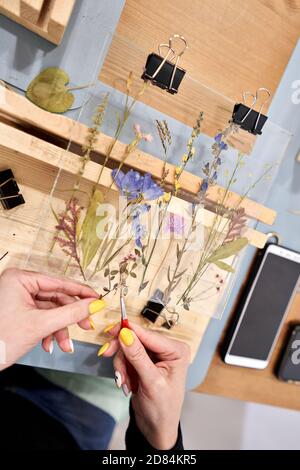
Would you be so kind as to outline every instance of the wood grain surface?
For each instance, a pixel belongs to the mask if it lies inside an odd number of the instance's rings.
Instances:
[[[189,48],[182,57],[180,64],[188,71],[177,96],[172,96],[154,87],[141,98],[152,106],[191,126],[200,108],[204,111],[207,124],[205,130],[208,135],[214,135],[217,129],[223,128],[231,114],[232,102],[240,102],[243,91],[255,92],[259,87],[266,87],[274,94],[298,38],[300,29],[300,0],[184,0],[151,0],[127,0],[124,7],[118,26],[105,62],[100,74],[100,79],[112,86],[118,87],[118,79],[130,70],[134,71],[137,76],[141,75],[147,56],[150,52],[157,52],[157,46],[161,43],[166,43],[171,35],[175,33],[181,34],[188,40]],[[249,138],[249,134],[243,137]]]
[[[75,0],[45,0],[41,1],[37,0],[0,0],[0,13],[53,43],[57,45],[61,42],[75,3]],[[37,10],[39,6],[41,10]]]
[[[223,362],[220,351],[226,334],[226,330],[224,333],[209,369],[208,373],[204,381],[195,391],[208,394],[217,395],[249,402],[262,403],[291,409],[300,410],[300,385],[287,383],[279,380],[276,375],[276,371],[283,351],[286,345],[293,326],[300,323],[300,293],[298,292],[295,297],[286,319],[278,340],[269,365],[265,370],[257,370],[228,365]]]

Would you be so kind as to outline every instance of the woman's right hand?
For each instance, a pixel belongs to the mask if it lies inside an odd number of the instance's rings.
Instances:
[[[111,342],[102,355],[110,356],[119,350],[114,359],[114,364],[117,386],[123,387],[123,391],[128,392],[133,388],[126,366],[127,359],[136,371],[138,382],[138,390],[132,397],[132,405],[134,410],[137,425],[147,440],[154,448],[164,450],[171,449],[176,443],[181,410],[184,398],[186,376],[190,358],[190,349],[186,344],[168,338],[158,333],[143,329],[135,324],[131,324],[132,330],[125,328],[121,330],[117,326],[111,329],[108,333],[115,338]]]

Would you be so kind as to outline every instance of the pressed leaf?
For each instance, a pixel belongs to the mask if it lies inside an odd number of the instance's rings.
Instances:
[[[69,109],[70,109],[74,101],[74,95],[70,92],[66,86],[69,82],[69,76],[65,71],[57,67],[49,67],[41,72],[38,76],[31,81],[26,91],[26,97],[35,104],[41,108],[53,113],[63,113]]]
[[[139,289],[139,293],[140,292],[145,288],[146,288],[149,282],[150,281],[144,281],[146,282],[142,283]]]
[[[97,211],[99,206],[103,201],[103,195],[100,190],[95,190],[92,197],[82,225],[81,233],[81,237],[82,261],[83,268],[85,271],[94,258],[101,244],[102,240],[97,233],[97,226],[107,215],[102,215],[98,216]]]
[[[248,243],[248,239],[246,237],[242,237],[230,242],[225,244],[215,250],[212,254],[207,260],[208,263],[215,263],[215,261],[218,261],[222,259],[225,259],[231,256],[235,255],[245,247]]]
[[[230,265],[222,261],[216,261],[212,263],[214,264],[219,268],[225,271],[233,273],[235,272],[234,268]]]

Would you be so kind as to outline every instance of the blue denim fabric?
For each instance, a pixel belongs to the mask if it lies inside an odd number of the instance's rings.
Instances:
[[[70,433],[76,441],[82,450],[103,450],[107,449],[109,443],[115,426],[115,421],[109,414],[74,395],[69,392],[50,383],[46,388],[44,379],[40,388],[29,389],[18,386],[10,388],[15,393],[30,401],[61,423]]]
[[[4,388],[13,392],[30,401],[40,408],[59,422],[68,430],[82,450],[106,450],[110,441],[116,422],[109,414],[85,401],[62,388],[58,387],[31,370],[26,373],[28,382],[24,380],[24,376],[20,379],[18,374],[18,380],[11,379],[6,383]]]

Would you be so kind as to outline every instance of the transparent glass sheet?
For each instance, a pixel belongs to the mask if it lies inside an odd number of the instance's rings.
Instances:
[[[214,136],[227,129],[235,102],[191,78],[188,70],[176,96],[149,84],[138,98],[110,156],[104,170],[102,165],[109,153],[109,149],[123,115],[126,98],[126,83],[130,71],[134,71],[129,95],[135,96],[144,85],[140,77],[149,51],[144,51],[121,37],[108,35],[99,45],[99,54],[93,67],[84,73],[84,57],[77,58],[83,65],[82,84],[91,83],[88,89],[75,91],[75,106],[64,114],[75,122],[66,140],[57,129],[45,144],[38,135],[28,141],[29,151],[39,152],[39,161],[33,163],[35,157],[22,155],[22,166],[11,156],[6,160],[14,172],[25,200],[26,204],[10,211],[1,211],[1,240],[3,244],[15,242],[14,257],[30,269],[62,274],[91,284],[100,292],[116,298],[113,286],[118,279],[121,260],[138,250],[138,259],[127,266],[129,270],[137,263],[127,281],[131,301],[136,303],[138,309],[151,298],[164,304],[169,321],[175,321],[188,310],[220,319],[237,274],[243,251],[237,256],[230,256],[225,262],[232,268],[225,270],[213,263],[203,266],[199,281],[193,284],[193,277],[200,266],[204,248],[212,238],[224,241],[230,219],[222,221],[218,206],[222,197],[196,205],[198,213],[196,218],[202,244],[187,252],[177,267],[178,253],[184,244],[194,206],[185,200],[191,200],[188,186],[182,193],[180,188],[164,212],[165,218],[161,226],[156,217],[158,212],[156,201],[149,202],[151,209],[140,215],[139,223],[149,229],[142,242],[147,260],[153,247],[153,255],[145,273],[141,246],[136,245],[136,236],[123,228],[124,206],[120,210],[119,191],[112,184],[111,169],[116,168],[126,173],[131,166],[139,167],[139,171],[152,173],[157,164],[149,159],[150,155],[164,161],[164,155],[155,120],[167,121],[172,140],[168,155],[168,162],[180,167],[187,152],[187,142],[200,111],[204,113],[200,136],[194,142],[195,152],[184,170],[202,178],[205,165],[213,160],[212,145],[216,144]],[[222,163],[218,168],[216,183],[226,188],[231,179],[230,191],[241,196],[229,209],[238,210],[245,197],[264,205],[290,139],[289,133],[268,120],[263,129],[263,135],[256,138],[241,130],[228,138],[229,147],[220,156]],[[76,254],[80,259],[80,268],[74,256],[70,256],[71,244],[63,244],[61,240],[64,234],[61,228],[66,223],[76,228],[81,239],[96,230],[96,222],[104,222],[104,231],[108,229],[116,235],[113,241],[106,242],[102,231],[97,244],[94,238],[90,239],[90,248],[83,253],[81,243]],[[84,161],[88,133],[86,127],[80,127],[76,122],[89,127],[95,125],[96,110],[106,97],[108,101],[103,125],[90,161]],[[112,226],[106,212],[101,212],[96,221],[82,224],[94,193],[96,188],[101,192],[94,200],[94,205],[109,204],[123,226]],[[112,63],[112,54],[125,41],[128,56]],[[136,150],[125,157],[138,132],[154,138],[141,139]],[[247,227],[255,230],[257,222],[254,216],[247,218]],[[173,279],[172,289],[167,289],[174,272],[182,276]],[[104,59],[110,42],[113,46],[106,63]],[[184,236],[180,232],[182,223],[187,231]],[[186,295],[192,280],[192,291]],[[159,241],[155,241],[159,225]],[[119,76],[117,82],[111,78],[115,75]],[[140,157],[138,150],[148,155]],[[150,241],[147,237],[149,232],[153,235]],[[166,185],[167,193],[173,187]],[[220,230],[224,222],[225,230]]]

